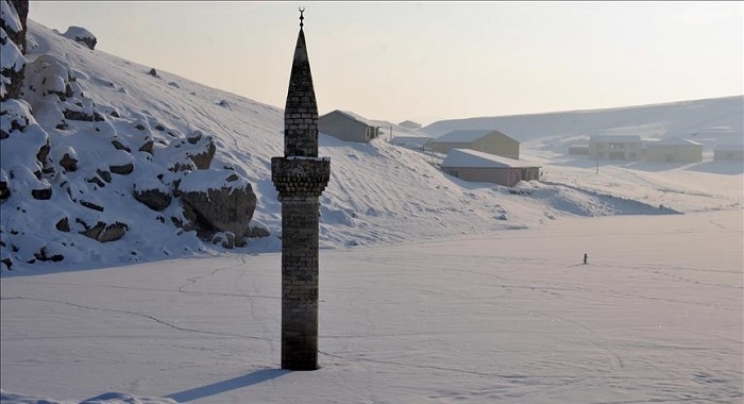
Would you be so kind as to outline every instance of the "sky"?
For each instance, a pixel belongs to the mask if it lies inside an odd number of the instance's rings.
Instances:
[[[234,2],[99,2],[31,1],[29,18],[64,33],[68,26],[83,26],[99,39],[96,49],[271,105],[284,108],[292,56],[298,29],[299,6],[305,6],[305,30],[320,114],[339,109],[352,111],[368,118],[398,122],[409,119],[425,125],[435,120],[605,108],[740,95],[744,93],[744,3],[738,2],[266,2],[256,1]]]

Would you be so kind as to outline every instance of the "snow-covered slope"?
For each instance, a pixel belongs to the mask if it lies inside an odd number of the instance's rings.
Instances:
[[[627,175],[629,167],[609,167],[593,177],[594,167],[566,164],[541,153],[543,146],[554,140],[544,132],[534,135],[532,145],[523,148],[523,155],[543,165],[546,183],[520,185],[528,191],[517,195],[501,187],[483,183],[467,183],[438,171],[434,157],[387,143],[383,136],[368,144],[345,142],[320,134],[320,155],[331,157],[332,177],[321,199],[322,210],[320,242],[322,248],[343,248],[364,245],[376,245],[531,227],[566,216],[597,216],[631,214],[653,214],[735,208],[741,204],[741,176],[722,176],[679,168],[692,186],[685,192],[666,192],[665,176],[634,170]],[[251,239],[237,251],[247,253],[279,251],[281,227],[280,206],[270,175],[270,158],[283,154],[283,110],[192,82],[167,72],[149,73],[153,66],[143,66],[84,46],[29,20],[29,61],[50,55],[68,65],[81,92],[107,114],[101,126],[115,129],[124,142],[142,136],[131,127],[142,124],[156,141],[172,146],[199,132],[214,139],[217,150],[211,166],[214,170],[231,169],[251,184],[258,200],[252,222],[269,229],[270,237]],[[130,230],[119,240],[102,244],[73,232],[61,234],[54,229],[50,210],[58,217],[65,206],[49,209],[49,204],[16,194],[1,204],[5,256],[16,257],[14,270],[71,269],[102,267],[185,256],[222,253],[223,247],[198,239],[193,232],[182,232],[170,222],[178,217],[177,206],[160,214],[149,209],[131,197],[132,183],[152,181],[151,172],[136,169],[124,182],[98,196],[98,202],[109,207],[118,221],[129,223]],[[100,135],[93,124],[68,127],[64,132],[57,131],[53,118],[38,116],[39,124],[79,155],[88,155],[90,160],[120,158],[119,154],[91,154]],[[45,244],[64,248],[67,253],[63,261],[27,264],[22,255]],[[168,160],[173,149],[152,152],[154,162]],[[723,98],[720,114],[735,114],[730,100]],[[290,68],[292,44],[288,44],[287,72]],[[624,126],[639,125],[630,117],[625,117]],[[537,135],[546,135],[543,144]]]
[[[499,130],[522,142],[541,142],[548,138],[561,139],[551,144],[550,150],[563,153],[567,152],[570,145],[586,143],[590,135],[618,134],[627,135],[637,135],[647,139],[668,139],[689,138],[703,144],[706,151],[712,150],[718,144],[741,144],[744,140],[744,95],[719,98],[597,110],[572,111],[540,114],[468,118],[437,121],[421,129],[421,131],[435,137],[440,136],[455,130],[488,129]]]

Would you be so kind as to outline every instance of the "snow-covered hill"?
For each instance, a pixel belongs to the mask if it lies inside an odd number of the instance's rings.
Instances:
[[[59,61],[73,75],[76,90],[103,112],[100,122],[69,122],[60,128],[57,115],[35,112],[38,123],[52,138],[52,156],[57,163],[65,150],[79,157],[82,173],[95,172],[98,164],[135,160],[133,173],[116,177],[109,186],[95,187],[81,177],[74,185],[67,182],[73,175],[44,178],[54,192],[52,202],[30,198],[28,190],[20,190],[2,203],[3,258],[11,258],[14,271],[93,268],[195,255],[216,254],[226,251],[221,245],[205,241],[173,224],[183,218],[182,206],[177,201],[162,211],[154,211],[133,198],[132,189],[143,183],[155,188],[169,186],[169,174],[155,178],[184,149],[191,147],[195,134],[212,139],[216,148],[211,175],[203,176],[202,182],[225,181],[231,171],[252,186],[257,202],[252,224],[270,231],[269,237],[247,239],[247,244],[236,251],[247,253],[279,251],[281,227],[280,206],[270,175],[270,159],[283,153],[283,110],[205,86],[161,70],[148,74],[155,66],[143,66],[85,46],[29,20],[27,63],[42,59]],[[695,171],[692,166],[676,167],[675,182],[682,173],[683,189],[667,186],[667,176],[634,167],[605,167],[596,175],[593,165],[564,161],[542,152],[562,131],[553,115],[525,117],[505,130],[532,141],[522,147],[524,157],[543,165],[545,182],[519,185],[530,192],[515,195],[503,187],[462,181],[439,172],[432,157],[387,143],[383,136],[368,144],[345,142],[320,134],[320,155],[331,157],[332,175],[322,199],[320,246],[325,249],[385,244],[532,227],[567,216],[598,216],[632,214],[652,214],[734,208],[741,206],[741,177]],[[665,115],[672,127],[699,128],[725,115],[729,131],[742,130],[731,117],[741,116],[741,97],[708,101],[707,107],[693,108],[675,118]],[[104,216],[109,223],[124,223],[129,230],[118,240],[103,243],[79,234],[90,227],[71,220],[72,231],[62,233],[56,225],[62,216],[73,218],[82,215]],[[582,134],[595,127],[631,127],[649,124],[638,117],[655,116],[659,107],[635,107],[633,114],[569,113],[564,117],[592,116],[591,124],[576,126]],[[136,148],[145,138],[156,143],[151,156],[133,151],[129,157],[121,150],[101,151],[113,137]],[[95,199],[89,202],[106,208],[104,212],[91,212],[69,201],[70,187]],[[45,247],[65,258],[56,262],[34,260],[34,253]],[[556,121],[554,131],[532,129]],[[290,68],[292,44],[287,43],[287,72]],[[3,152],[3,168],[14,152]]]
[[[497,129],[522,142],[534,141],[552,137],[570,138],[577,143],[586,142],[590,135],[618,134],[637,135],[649,139],[690,138],[703,144],[709,151],[717,144],[741,144],[744,140],[744,96],[729,97],[607,109],[506,116],[466,118],[437,121],[421,129],[421,131],[435,137],[443,135],[454,130],[489,129]],[[567,143],[559,150],[566,152],[571,143]]]

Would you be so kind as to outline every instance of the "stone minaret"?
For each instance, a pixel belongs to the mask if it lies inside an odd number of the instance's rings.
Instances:
[[[304,9],[300,9],[300,29],[294,55],[285,110],[284,129],[284,157],[272,157],[272,180],[279,194],[279,200],[282,204],[282,329],[281,368],[291,370],[317,370],[319,258],[318,248],[319,226],[319,197],[330,179],[330,158],[318,158],[318,113],[303,29]]]

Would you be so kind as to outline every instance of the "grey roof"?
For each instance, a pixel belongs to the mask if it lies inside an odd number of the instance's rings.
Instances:
[[[465,143],[472,142],[481,138],[489,134],[495,133],[500,134],[504,136],[508,136],[496,130],[456,130],[434,139],[434,141],[441,143]]]
[[[530,166],[517,160],[468,149],[451,149],[441,164],[441,167],[482,168],[506,168],[510,167],[517,168]]]
[[[641,142],[642,140],[640,136],[636,135],[592,135],[590,138],[590,142],[607,142],[630,143]]]
[[[696,142],[692,140],[681,138],[666,138],[655,142],[649,142],[649,145],[655,144],[662,145],[690,145],[701,146],[701,143]]]
[[[334,110],[324,115],[323,117],[336,113],[343,115],[351,119],[372,127],[383,127],[388,126],[387,122],[372,120],[368,119],[350,111]]]

